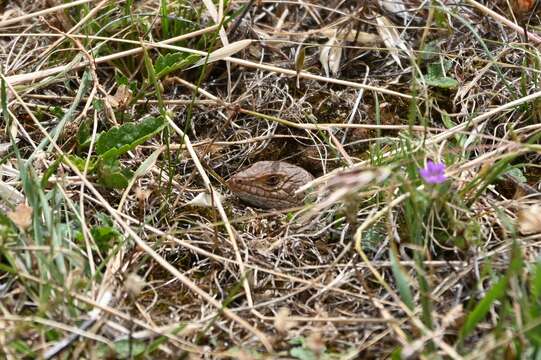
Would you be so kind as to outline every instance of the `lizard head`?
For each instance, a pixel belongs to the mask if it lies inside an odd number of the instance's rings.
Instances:
[[[312,180],[313,176],[305,170],[295,165],[280,161],[262,161],[254,164],[248,168],[239,172],[230,178],[227,183],[232,192],[244,201],[251,205],[258,207],[267,209],[274,208],[278,209],[290,207],[302,204],[303,194],[294,194],[299,187]]]

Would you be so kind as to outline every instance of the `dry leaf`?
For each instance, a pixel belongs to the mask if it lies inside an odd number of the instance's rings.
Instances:
[[[541,233],[541,204],[537,204],[525,209],[521,210],[518,214],[518,218],[517,219],[519,231],[522,235],[528,235],[532,234]]]
[[[533,9],[535,2],[534,0],[516,0],[512,1],[512,7],[514,12],[519,13],[524,13],[528,12]]]
[[[256,360],[261,358],[259,357],[257,357],[253,354],[249,352],[249,350],[238,349],[234,349],[237,351],[231,353],[232,358],[234,358],[240,360]]]
[[[209,13],[216,24],[220,24],[221,22],[220,16],[223,16],[223,8],[220,7],[220,13],[219,15],[218,10],[214,4],[212,0],[202,0]],[[220,38],[221,41],[224,46],[229,46],[229,42],[227,37],[227,33],[222,25],[219,30],[219,34]],[[223,1],[219,4],[223,5]]]
[[[482,123],[478,125],[478,126],[471,130],[464,144],[464,148],[468,148],[479,140],[479,136],[482,135],[484,130],[486,126],[486,122],[482,122]]]
[[[408,13],[406,7],[403,2],[402,0],[379,0],[379,5],[384,9],[388,11],[394,15],[399,16],[406,22],[407,18]]]
[[[344,189],[345,188],[352,190],[366,187],[373,183],[380,183],[386,180],[392,173],[391,169],[387,167],[379,167],[379,168],[356,170],[346,170],[338,173],[328,181],[325,187],[332,190]]]
[[[136,187],[134,190],[134,193],[138,203],[140,209],[144,209],[148,199],[152,193],[152,190],[148,189],[144,189],[140,187]]]
[[[305,54],[305,48],[301,45],[297,51],[296,53],[295,64],[295,69],[297,73],[296,82],[296,87],[300,89],[300,73],[303,69],[304,68]]]
[[[449,310],[443,317],[441,321],[441,326],[444,330],[445,329],[452,325],[459,319],[464,315],[463,307],[462,304],[458,304]]]
[[[304,67],[305,59],[305,48],[300,45],[296,53],[295,62],[295,70],[298,72],[302,71]]]
[[[198,157],[203,158],[207,156],[213,157],[214,156],[223,152],[224,151],[224,147],[223,145],[214,143],[211,139],[206,139],[203,141],[208,142],[208,143],[203,146],[195,148],[195,151],[198,156]]]
[[[24,195],[11,185],[7,184],[2,181],[0,181],[0,198],[5,202],[11,204],[18,204],[23,202],[24,200]]]
[[[292,321],[288,318],[290,317],[290,313],[288,308],[282,307],[284,308],[280,308],[277,314],[274,319],[274,325],[276,329],[279,333],[285,334],[290,329],[296,326],[297,325],[295,321]]]
[[[336,36],[332,36],[325,45],[321,48],[319,59],[324,69],[326,76],[329,77],[331,73],[334,77],[337,75],[339,70],[342,52],[342,48],[340,47]]]
[[[204,207],[215,207],[215,203],[212,198],[210,194],[206,192],[201,192],[203,193],[200,193],[186,204],[187,206]],[[219,193],[216,192],[216,194],[220,200],[222,197]]]
[[[217,8],[211,0],[202,0],[202,1],[210,14],[213,20],[218,23],[219,21]]]
[[[357,170],[347,170],[338,172],[325,183],[320,184],[317,193],[320,198],[313,206],[307,214],[316,214],[333,205],[340,201],[350,199],[352,194],[356,194],[362,189],[366,189],[367,187],[377,185],[385,181],[391,175],[392,169],[385,167]],[[304,186],[296,191],[305,191]]]
[[[32,223],[32,215],[33,209],[25,204],[24,203],[20,203],[13,212],[8,212],[7,215],[13,223],[15,223],[22,231],[26,231],[27,227],[28,229]]]
[[[146,286],[146,282],[140,276],[135,273],[130,273],[127,277],[125,282],[124,285],[127,291],[134,297],[139,295],[144,287]]]
[[[252,39],[244,39],[246,40],[241,40],[230,44],[219,49],[213,52],[208,56],[208,61],[206,56],[201,59],[192,66],[190,68],[198,67],[206,63],[214,62],[228,57],[242,50],[248,46],[252,43]]]
[[[338,40],[354,42],[364,45],[371,45],[381,43],[382,39],[379,35],[360,31],[352,30],[345,32],[338,32],[334,29],[327,28],[321,31],[322,35],[328,38],[336,37]]]
[[[192,323],[187,323],[178,333],[177,335],[181,337],[192,336],[200,330],[202,326],[198,324]]]
[[[406,10],[406,8],[404,4],[401,0],[379,0],[379,3],[381,7],[394,14],[396,14],[407,11]]]
[[[317,330],[310,334],[306,340],[306,346],[315,353],[318,354],[322,354],[325,349],[326,348],[324,339],[323,338],[321,332],[317,331]]]
[[[0,15],[0,21],[8,21],[13,18],[16,18],[25,14],[20,10],[18,9],[9,9],[2,13]]]
[[[70,31],[74,24],[72,22],[70,17],[63,11],[54,12],[50,18],[49,22],[51,22],[53,26],[57,27],[66,32]],[[60,5],[63,1],[53,0],[46,0],[45,3],[48,7],[54,7]]]
[[[400,35],[395,26],[389,19],[385,17],[380,15],[376,15],[375,17],[377,25],[378,25],[377,30],[385,45],[389,50],[390,54],[398,65],[402,67],[400,59],[398,55],[398,51],[399,49],[409,53],[409,51],[400,36]]]
[[[123,109],[129,104],[132,99],[132,91],[125,85],[123,84],[118,87],[116,92],[114,96],[107,96],[107,101],[111,106],[112,108],[117,109]]]

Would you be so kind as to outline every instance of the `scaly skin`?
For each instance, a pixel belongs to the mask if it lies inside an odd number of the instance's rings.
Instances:
[[[230,190],[242,200],[250,205],[264,209],[280,209],[302,205],[304,194],[295,194],[295,191],[301,186],[314,179],[309,172],[298,166],[281,161],[261,161],[254,164],[250,167],[235,174],[227,182]]]

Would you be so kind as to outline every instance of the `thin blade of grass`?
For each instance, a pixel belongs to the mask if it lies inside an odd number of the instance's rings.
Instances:
[[[410,281],[408,275],[404,272],[399,263],[396,254],[396,250],[392,247],[389,252],[392,272],[398,287],[400,296],[403,302],[412,310],[415,308],[414,298],[410,288]]]

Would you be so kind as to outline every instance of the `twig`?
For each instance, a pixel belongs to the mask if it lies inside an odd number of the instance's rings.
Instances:
[[[80,0],[67,3],[63,4],[53,7],[39,11],[14,18],[9,20],[5,20],[0,23],[0,28],[20,22],[29,19],[31,19],[54,12],[66,9],[72,7],[87,3],[98,1],[99,0]]]
[[[509,27],[519,33],[525,33],[527,39],[530,39],[534,41],[538,44],[541,44],[541,37],[534,33],[526,31],[526,29],[516,24],[503,16],[481,4],[474,0],[466,0],[466,2],[473,6],[485,14],[492,17],[499,22]]]

